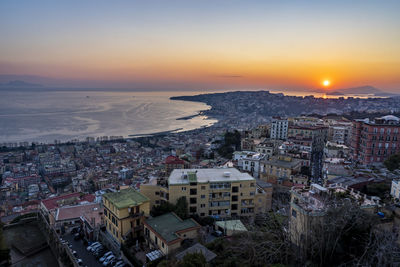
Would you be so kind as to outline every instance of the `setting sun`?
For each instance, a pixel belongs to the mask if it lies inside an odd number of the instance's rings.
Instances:
[[[328,80],[324,80],[322,84],[324,84],[322,85],[326,87],[330,85],[330,81]]]

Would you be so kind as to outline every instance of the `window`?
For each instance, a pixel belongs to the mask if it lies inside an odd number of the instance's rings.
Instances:
[[[232,188],[232,192],[238,192],[239,190],[240,189],[236,186],[235,186],[233,187]]]
[[[186,187],[182,187],[181,189],[182,191],[186,191]]]
[[[190,189],[190,195],[197,195],[197,189]]]
[[[297,213],[296,210],[293,209],[292,212],[292,217],[296,218],[297,217]]]
[[[197,207],[193,206],[195,207],[190,207],[190,213],[196,213],[197,211]]]
[[[238,201],[238,196],[237,195],[233,195],[232,197],[232,201]]]
[[[206,186],[201,186],[201,190],[206,190]]]
[[[190,198],[190,204],[196,204],[197,202],[197,198]]]
[[[205,199],[205,195],[201,195],[201,198],[204,199]]]
[[[201,208],[205,208],[205,204],[201,204],[200,206]]]
[[[164,246],[164,242],[162,242],[162,246],[164,249],[165,244]]]
[[[232,210],[237,210],[238,209],[238,205],[236,204],[232,204],[231,207]]]
[[[159,195],[160,194],[157,190],[157,192],[155,192],[155,195]]]

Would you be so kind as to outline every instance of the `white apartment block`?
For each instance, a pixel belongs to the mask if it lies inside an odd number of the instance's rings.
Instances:
[[[271,123],[271,133],[270,135],[271,139],[279,139],[283,140],[287,139],[288,131],[288,122],[287,118],[274,117]]]
[[[391,191],[391,193],[390,193],[392,197],[396,199],[400,199],[400,181],[398,180],[392,180]]]

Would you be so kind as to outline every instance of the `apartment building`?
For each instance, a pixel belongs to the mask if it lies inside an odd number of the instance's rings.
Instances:
[[[128,236],[128,234],[132,234],[132,237],[136,237],[140,235],[143,229],[143,222],[146,216],[148,216],[150,211],[150,200],[142,194],[131,188],[127,188],[119,191],[104,194],[102,198],[103,202],[104,210],[105,224],[108,234],[119,244],[123,243]]]
[[[299,143],[304,143],[311,147],[310,163],[311,173],[311,177],[318,178],[322,177],[322,167],[323,152],[327,139],[328,131],[328,127],[324,126],[308,125],[290,125],[288,132],[288,139],[294,142]]]
[[[390,193],[393,198],[399,200],[400,198],[400,184],[399,180],[392,180],[391,188],[391,192]]]
[[[270,210],[270,205],[272,196],[272,192],[267,191],[256,184],[256,179],[246,173],[242,173],[238,170],[234,168],[216,168],[212,169],[177,169],[173,170],[168,179],[168,185],[164,186],[151,184],[141,185],[141,193],[145,195],[150,199],[151,203],[159,203],[166,201],[175,204],[179,198],[184,197],[188,200],[189,214],[197,214],[202,217],[207,216],[229,217],[234,216],[253,216],[258,213],[263,213]]]
[[[270,135],[271,139],[279,139],[284,140],[287,138],[288,132],[288,119],[286,118],[277,117],[273,117],[273,119],[271,123],[271,130]]]
[[[259,177],[260,167],[260,161],[264,159],[266,157],[265,154],[253,152],[251,151],[246,152],[244,151],[237,151],[236,153],[235,151],[233,157],[236,162],[237,160],[237,164],[240,170],[243,171],[250,173],[253,177],[257,178]]]
[[[368,196],[357,191],[352,188],[338,184],[331,184],[326,187],[321,186],[317,184],[311,184],[311,186],[293,187],[291,191],[290,213],[289,222],[289,230],[291,241],[295,244],[301,247],[308,246],[312,240],[312,236],[315,230],[315,224],[323,224],[323,222],[329,202],[339,195],[340,196],[347,201],[352,201],[358,204],[360,208],[374,213],[379,205],[379,198]],[[335,202],[339,205],[340,205],[340,202]]]
[[[273,184],[282,184],[286,181],[292,181],[294,176],[300,172],[301,167],[302,163],[301,160],[295,158],[284,156],[277,156],[279,157],[274,157],[267,160],[261,162],[261,166],[260,179],[269,182]]]
[[[176,156],[170,155],[165,160],[165,169],[167,174],[169,174],[173,169],[180,168],[178,169],[189,168],[191,164],[183,160]]]
[[[376,118],[372,121],[368,119],[362,120],[357,120],[353,122],[352,137],[351,147],[353,160],[365,165],[377,162],[382,162],[391,155],[396,154],[400,152],[400,140],[399,136],[400,122],[399,118],[391,115],[387,115],[380,118]]]

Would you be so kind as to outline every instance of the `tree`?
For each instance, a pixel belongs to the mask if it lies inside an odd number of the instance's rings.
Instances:
[[[151,210],[150,212],[151,216],[155,217],[158,216],[171,212],[175,211],[176,208],[175,205],[172,204],[168,202],[164,202],[159,205],[154,205]]]
[[[396,169],[398,169],[400,166],[400,154],[394,154],[396,155],[392,155],[384,161],[384,164],[388,170],[393,171]]]
[[[203,254],[199,253],[195,253],[191,254],[189,253],[184,256],[181,262],[178,263],[178,266],[181,267],[203,267],[207,266],[207,263],[205,258]]]
[[[0,222],[0,262],[1,264],[5,264],[6,267],[10,262],[11,257],[10,256],[10,250],[7,245],[3,233],[3,228],[4,224]]]
[[[311,171],[309,166],[301,166],[300,173],[300,174],[305,175],[309,177],[311,176]]]
[[[226,158],[232,158],[232,154],[235,150],[239,150],[241,145],[241,133],[236,130],[233,132],[226,132],[224,136],[224,143],[217,150],[220,155]]]
[[[185,219],[189,218],[188,209],[188,204],[186,199],[187,198],[183,196],[178,199],[176,204],[175,207],[175,212],[181,219]]]

